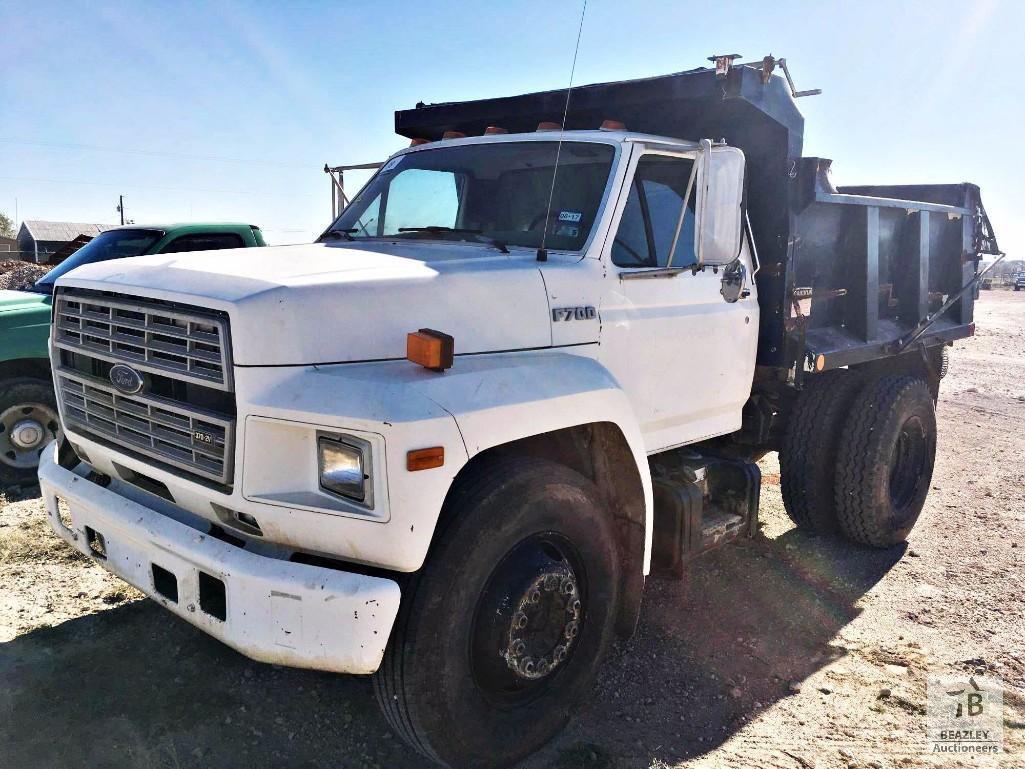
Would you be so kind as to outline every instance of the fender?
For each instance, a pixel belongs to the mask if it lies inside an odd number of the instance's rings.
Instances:
[[[48,355],[47,346],[50,324],[50,305],[48,297],[45,301],[37,301],[34,295],[26,293],[27,301],[22,305],[8,308],[0,306],[0,361],[24,359],[38,359],[45,362]],[[4,292],[11,295],[16,292]]]
[[[649,572],[653,511],[652,485],[644,444],[636,418],[627,397],[611,374],[595,359],[555,350],[546,351],[457,357],[454,368],[424,384],[424,394],[453,415],[464,442],[468,458],[494,447],[539,434],[591,423],[612,422],[622,431],[635,461],[644,493],[645,525],[644,574]]]

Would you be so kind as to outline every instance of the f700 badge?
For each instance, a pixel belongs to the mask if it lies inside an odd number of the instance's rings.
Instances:
[[[577,320],[592,320],[597,318],[596,309],[592,306],[585,306],[581,307],[552,308],[552,318],[553,322]]]

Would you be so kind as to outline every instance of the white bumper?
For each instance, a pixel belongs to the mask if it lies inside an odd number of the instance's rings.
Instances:
[[[259,555],[223,542],[88,481],[56,464],[54,451],[46,451],[40,460],[39,481],[54,531],[67,542],[184,619],[252,659],[276,664],[347,673],[372,673],[378,668],[399,606],[401,589],[392,580],[296,563]],[[88,543],[87,528],[102,536],[106,557],[99,558]],[[70,530],[59,520],[57,496],[65,502],[71,518]],[[154,564],[158,567],[160,592],[154,580]],[[171,599],[173,585],[177,592],[177,602]],[[175,576],[171,581],[161,569]]]

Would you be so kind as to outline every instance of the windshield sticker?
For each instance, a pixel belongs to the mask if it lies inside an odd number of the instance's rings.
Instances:
[[[579,211],[567,210],[560,210],[558,217],[559,221],[577,223],[581,222],[583,214]]]
[[[570,237],[574,238],[579,236],[580,232],[580,227],[573,225],[558,225],[555,229],[555,235],[565,237]]]
[[[381,169],[381,173],[387,173],[395,169],[402,161],[404,156],[398,156],[388,161]]]

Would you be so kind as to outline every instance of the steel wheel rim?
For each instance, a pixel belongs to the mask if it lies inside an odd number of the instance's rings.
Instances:
[[[0,462],[15,469],[30,469],[37,466],[41,453],[48,444],[60,437],[60,427],[58,415],[55,410],[44,404],[38,403],[22,403],[8,408],[0,414]],[[38,431],[38,436],[31,441],[33,430]]]
[[[510,549],[491,573],[477,603],[469,645],[470,668],[475,684],[484,698],[498,706],[512,707],[524,705],[542,696],[566,668],[577,646],[585,615],[586,584],[577,551],[565,537],[553,532],[544,532],[528,537]]]
[[[909,516],[911,506],[918,494],[924,479],[924,472],[927,461],[928,445],[927,430],[919,417],[913,416],[904,422],[898,435],[891,460],[890,467],[889,488],[890,500],[895,512],[895,522],[899,525],[903,524]]]

